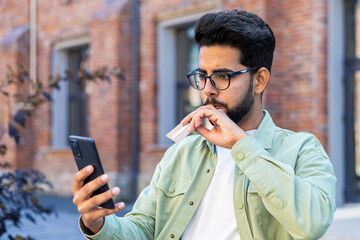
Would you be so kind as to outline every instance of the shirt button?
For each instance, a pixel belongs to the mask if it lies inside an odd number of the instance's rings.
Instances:
[[[244,158],[244,154],[242,153],[238,153],[237,158],[238,156],[238,160],[243,160]]]
[[[169,189],[169,192],[172,193],[176,190],[175,189],[172,185]]]
[[[242,209],[243,207],[243,203],[242,202],[238,202],[237,206],[238,206],[239,209]]]
[[[170,237],[173,238],[175,237],[174,234],[171,234]]]
[[[192,201],[190,201],[189,204],[192,205],[195,203]]]
[[[206,173],[210,173],[210,169],[208,169],[207,168]]]

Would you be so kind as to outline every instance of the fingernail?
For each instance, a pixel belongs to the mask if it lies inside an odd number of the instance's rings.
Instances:
[[[86,169],[87,172],[91,172],[92,170],[92,166],[87,166]]]
[[[118,209],[125,207],[125,203],[123,202],[119,202],[121,203],[116,204],[117,208],[120,208]]]
[[[105,182],[106,181],[110,178],[109,177],[107,174],[105,174],[101,176],[101,180]]]
[[[118,187],[114,187],[112,190],[112,192],[114,195],[118,195],[120,193],[120,189]]]

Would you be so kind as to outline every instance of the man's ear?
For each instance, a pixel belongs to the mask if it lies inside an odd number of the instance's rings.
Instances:
[[[254,78],[254,93],[256,94],[260,94],[264,91],[266,87],[270,77],[270,73],[267,68],[263,67],[262,67],[255,73]]]

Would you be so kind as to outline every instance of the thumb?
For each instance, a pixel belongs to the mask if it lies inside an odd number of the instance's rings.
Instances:
[[[197,132],[209,141],[210,141],[211,133],[212,132],[205,127],[201,125],[196,129],[196,133]]]

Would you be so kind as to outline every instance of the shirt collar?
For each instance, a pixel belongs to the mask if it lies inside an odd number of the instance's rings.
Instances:
[[[256,139],[258,141],[263,145],[265,149],[269,149],[272,147],[272,143],[275,132],[276,127],[268,111],[267,110],[263,110],[264,117],[259,126],[257,131],[255,132],[254,136]]]
[[[216,155],[216,146],[212,143],[208,141],[203,137],[200,135],[202,138],[202,140],[200,142],[195,148],[196,149],[201,147],[205,144],[207,145],[214,155],[215,153]]]

